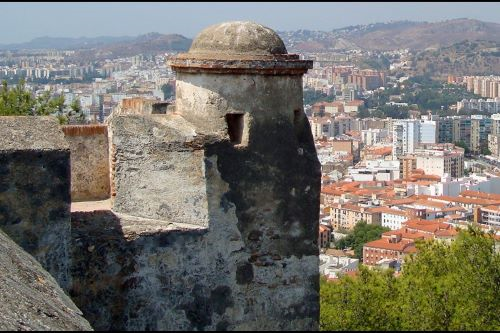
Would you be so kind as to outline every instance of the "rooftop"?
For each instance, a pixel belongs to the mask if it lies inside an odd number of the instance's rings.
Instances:
[[[194,40],[188,53],[193,54],[202,54],[206,55],[213,54],[261,55],[288,54],[283,41],[272,29],[256,23],[247,21],[234,21],[232,22],[226,22],[210,26],[200,32]]]
[[[303,74],[314,65],[311,60],[300,60],[298,54],[288,54],[284,43],[277,33],[271,29],[253,22],[243,21],[236,21],[232,22],[226,22],[210,26],[198,34],[187,53],[182,53],[170,59],[169,64],[174,71],[196,73],[202,72],[240,74],[288,75]]]

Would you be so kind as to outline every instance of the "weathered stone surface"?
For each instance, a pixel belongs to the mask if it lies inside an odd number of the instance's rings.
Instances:
[[[82,316],[81,312],[59,286],[51,275],[44,270],[38,262],[10,239],[4,232],[0,231],[0,330],[70,330],[92,330],[91,326]]]
[[[191,48],[187,53],[177,55],[169,60],[169,64],[174,71],[186,73],[248,74],[271,75],[302,75],[313,65],[311,60],[301,60],[297,54],[288,54],[284,44],[279,35],[267,27],[251,22],[238,22],[227,22],[211,26],[202,31],[193,41]]]
[[[237,38],[255,38],[246,24],[236,23],[226,31],[235,41],[227,39],[222,32],[216,29],[218,36],[200,38],[207,43],[193,46],[200,51],[191,63],[190,54],[178,55],[176,89],[176,111],[172,114],[152,116],[115,116],[111,121],[114,201],[112,211],[76,212],[72,214],[72,275],[74,279],[71,296],[97,330],[317,330],[319,321],[319,287],[317,234],[319,214],[320,168],[308,122],[303,111],[301,73],[307,70],[309,63],[297,64],[302,72],[286,72],[295,65],[284,64],[277,75],[259,70],[273,68],[275,55],[287,51],[271,48],[281,43],[263,40],[253,54],[248,43]],[[258,60],[252,65],[245,59],[230,59],[240,51]],[[256,30],[257,37],[266,39],[271,33]],[[209,56],[226,52],[230,56],[223,59]],[[218,74],[213,68],[225,71]]]
[[[73,286],[70,294],[95,328],[101,330],[206,330],[227,329],[282,330],[317,329],[319,309],[318,249],[316,243],[319,188],[319,165],[315,156],[307,120],[299,114],[297,118],[280,121],[281,127],[255,128],[263,137],[250,137],[247,147],[235,147],[224,137],[209,140],[198,134],[199,151],[203,153],[204,180],[207,205],[208,228],[193,229],[174,223],[176,219],[152,220],[108,212],[72,213],[73,246],[72,267]],[[164,129],[164,135],[174,142],[181,142],[175,124],[170,123],[174,128]],[[150,122],[133,116],[133,120],[122,118],[123,124]],[[270,145],[269,140],[288,141],[288,145]],[[197,208],[188,203],[176,202],[187,210]],[[191,177],[179,174],[179,181],[189,183]],[[138,132],[136,127],[129,126],[131,133]]]
[[[71,197],[73,202],[78,201],[88,201],[108,199],[110,195],[109,148],[107,126],[101,125],[69,125],[62,127],[66,139],[69,144],[71,152]]]
[[[0,131],[2,135],[0,146],[0,228],[24,249],[36,258],[48,272],[52,274],[63,289],[69,286],[69,254],[68,244],[70,240],[70,151],[67,143],[55,117],[0,117]]]
[[[215,54],[217,55],[230,53],[231,54],[266,55],[273,54],[286,54],[287,50],[281,38],[271,29],[253,22],[233,21],[235,22],[227,22],[210,26],[201,31],[193,41],[189,53],[194,54],[202,54],[206,55]]]
[[[112,140],[114,156],[112,156],[114,162],[113,181],[116,194],[113,198],[113,210],[117,212],[142,217],[195,225],[207,226],[208,222],[203,163],[203,152],[199,148],[196,135],[192,127],[181,118],[175,115],[139,116],[116,116],[110,122],[110,127],[113,133]]]
[[[0,118],[0,126],[2,135],[0,139],[0,151],[19,150],[67,150],[69,147],[59,127],[58,121],[54,117],[48,116],[44,117],[22,116],[4,116]]]

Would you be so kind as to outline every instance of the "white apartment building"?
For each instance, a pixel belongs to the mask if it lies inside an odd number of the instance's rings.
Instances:
[[[402,228],[402,224],[405,223],[408,219],[407,213],[405,212],[406,211],[387,208],[381,213],[381,226],[390,228],[392,230],[397,230]]]
[[[453,179],[447,175],[443,176],[440,182],[428,185],[408,184],[407,187],[407,191],[408,195],[419,195],[442,196],[440,195],[449,196],[457,196],[462,192],[466,190],[478,191],[486,193],[500,194],[500,177],[472,174],[472,176]]]
[[[457,112],[462,110],[469,111],[479,111],[483,112],[496,113],[500,112],[500,100],[499,96],[494,98],[489,98],[485,100],[481,99],[471,99],[469,100],[465,99],[457,102]]]
[[[422,169],[426,175],[435,175],[441,177],[448,175],[453,178],[458,178],[463,176],[464,172],[464,156],[463,151],[457,150],[419,150],[415,152],[416,160],[416,165],[417,169]]]
[[[421,120],[419,124],[419,143],[425,143],[432,144],[437,143],[437,125],[436,121],[430,120]]]
[[[323,137],[331,137],[334,135],[333,131],[334,129],[332,125],[332,121],[328,118],[321,118],[315,117],[309,119],[310,124],[313,137],[316,140]]]
[[[367,146],[372,146],[376,144],[386,140],[389,134],[387,129],[369,129],[367,130],[362,130],[361,133],[361,139],[363,143]]]
[[[419,141],[419,128],[420,120],[403,119],[405,120],[395,120],[392,127],[393,131],[393,159],[397,159],[397,157],[402,156],[413,153]]]
[[[491,115],[491,132],[488,136],[488,149],[491,151],[492,157],[496,158],[500,158],[500,114],[495,114]]]
[[[399,179],[400,175],[400,163],[396,160],[388,160],[367,160],[364,167],[348,167],[348,175],[355,181],[390,181]]]
[[[489,206],[485,207],[480,208],[480,219],[479,223],[484,224],[489,226],[500,227],[500,207],[496,206]]]

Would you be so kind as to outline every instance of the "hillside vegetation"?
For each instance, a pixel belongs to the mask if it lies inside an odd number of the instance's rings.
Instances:
[[[399,49],[424,50],[428,48],[435,48],[444,47],[467,40],[471,41],[486,40],[500,42],[500,24],[464,18],[431,23],[403,21],[352,26],[327,32],[323,31],[297,30],[298,31],[278,32],[289,48],[298,51],[313,52],[331,51],[345,49],[377,50],[381,51]]]
[[[490,41],[464,41],[453,45],[435,50],[430,50],[417,53],[412,59],[414,75],[424,75],[428,74],[436,76],[452,74],[457,75],[483,75],[500,74],[500,42]]]

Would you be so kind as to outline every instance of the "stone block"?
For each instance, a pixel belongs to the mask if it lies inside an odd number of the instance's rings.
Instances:
[[[32,257],[0,230],[0,330],[23,331],[88,331],[93,329],[81,312],[59,286],[52,276]]]
[[[55,117],[0,117],[0,131],[2,135],[0,142],[0,227],[17,243],[25,250],[36,258],[47,271],[52,274],[63,289],[69,286],[69,265],[70,215],[70,149]]]
[[[108,199],[110,196],[110,175],[108,135],[107,126],[103,125],[70,125],[61,127],[69,144],[71,152],[71,198],[73,202],[82,201],[92,201]]]

